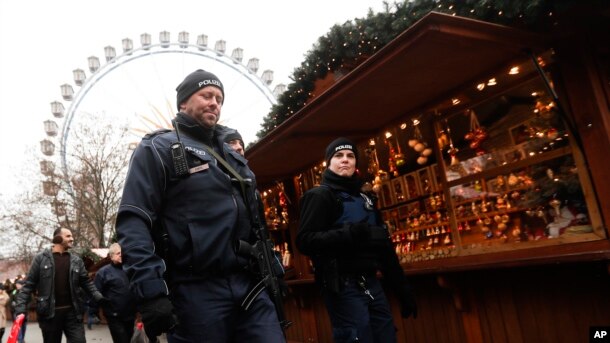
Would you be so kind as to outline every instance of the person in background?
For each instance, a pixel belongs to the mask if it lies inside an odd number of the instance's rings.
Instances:
[[[14,321],[16,319],[16,315],[15,308],[17,300],[17,296],[20,291],[25,283],[24,279],[18,278],[15,282],[15,287],[10,294],[10,304],[12,315]],[[17,343],[24,343],[24,339],[27,327],[28,316],[26,311],[24,319],[17,338]],[[26,310],[29,306],[29,304],[26,304]]]
[[[75,343],[85,342],[82,303],[78,293],[80,287],[99,303],[104,301],[102,294],[95,287],[89,277],[83,261],[78,255],[68,252],[73,246],[74,239],[70,230],[61,228],[53,232],[52,247],[44,250],[36,255],[30,267],[23,287],[17,295],[15,309],[17,315],[27,313],[27,305],[33,293],[37,292],[36,309],[39,323],[45,343],[60,343],[64,333],[68,342]]]
[[[94,281],[95,286],[104,296],[108,301],[101,307],[108,322],[108,326],[114,343],[129,343],[134,331],[136,312],[135,299],[129,289],[129,280],[125,272],[122,267],[122,258],[121,247],[117,242],[110,245],[108,253],[111,263],[101,268],[96,274]]]
[[[325,152],[327,167],[323,174],[321,185],[305,192],[301,199],[300,224],[296,239],[297,248],[304,254],[311,257],[315,271],[315,281],[321,286],[324,299],[333,329],[334,342],[388,343],[397,341],[391,310],[380,280],[375,276],[380,270],[388,286],[394,290],[401,303],[402,317],[417,316],[417,307],[391,242],[389,233],[382,223],[377,209],[371,198],[361,191],[363,182],[356,174],[358,154],[356,146],[351,140],[341,137],[330,143]]]
[[[3,282],[2,286],[3,284],[4,289],[7,294],[10,294],[14,288],[14,283],[10,280],[12,279],[8,278]]]
[[[241,155],[244,156],[244,148],[245,148],[243,140],[241,135],[238,131],[234,131],[234,132],[227,134],[224,139],[224,142],[228,144],[230,147]]]
[[[6,315],[7,305],[9,302],[10,297],[9,296],[6,292],[3,284],[0,284],[0,342],[2,342],[2,339],[5,332],[6,322],[7,320]]]
[[[168,332],[168,342],[251,342],[272,343],[285,341],[274,305],[268,293],[262,292],[256,296],[247,311],[241,305],[258,281],[257,275],[249,269],[251,258],[237,253],[236,248],[240,240],[252,244],[258,240],[254,225],[261,226],[256,192],[256,180],[244,157],[224,143],[224,137],[233,130],[218,124],[225,97],[223,85],[216,75],[203,70],[197,70],[187,76],[177,87],[177,106],[179,111],[174,121],[174,131],[161,131],[145,136],[133,153],[116,222],[116,230],[123,254],[123,265],[130,279],[132,291],[136,296],[146,334],[154,340],[161,333]],[[238,179],[244,179],[244,192]],[[240,175],[236,178],[230,169]]]

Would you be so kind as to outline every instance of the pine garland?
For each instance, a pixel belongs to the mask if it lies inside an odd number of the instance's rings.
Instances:
[[[377,13],[370,11],[365,18],[356,18],[341,25],[334,25],[325,36],[320,37],[307,54],[300,66],[294,70],[291,78],[292,82],[278,99],[278,103],[272,107],[271,111],[264,119],[257,137],[262,138],[306,105],[312,94],[316,80],[324,78],[330,72],[341,70],[349,71],[353,69],[396,37],[428,13],[433,11],[481,20],[536,31],[551,31],[557,24],[557,13],[566,13],[579,0],[452,0],[417,0],[411,1],[395,2],[391,4],[384,2],[384,11]]]

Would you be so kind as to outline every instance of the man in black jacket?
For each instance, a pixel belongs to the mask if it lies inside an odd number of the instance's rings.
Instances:
[[[136,312],[135,299],[129,289],[129,281],[127,275],[122,268],[122,254],[120,245],[114,242],[109,248],[108,255],[111,261],[111,263],[101,268],[96,274],[94,282],[95,285],[108,301],[101,307],[108,322],[108,326],[114,343],[129,343],[133,334],[134,329]]]
[[[83,261],[80,257],[67,251],[72,248],[74,239],[70,230],[66,229],[57,229],[54,233],[52,249],[46,249],[35,256],[25,280],[25,284],[17,296],[15,308],[15,314],[26,314],[28,303],[33,292],[37,291],[36,309],[39,323],[45,343],[60,343],[64,333],[69,343],[85,343],[85,336],[82,313],[82,305],[79,295],[79,288],[83,289],[98,302],[104,301],[102,294],[95,287],[89,277]]]
[[[272,343],[285,341],[274,306],[267,292],[260,292],[247,311],[240,305],[258,282],[257,276],[249,270],[249,257],[238,254],[236,248],[240,240],[253,244],[257,239],[253,226],[260,223],[255,177],[244,157],[224,143],[224,137],[233,130],[218,124],[225,97],[223,84],[213,73],[196,69],[177,86],[177,106],[179,111],[174,121],[174,131],[158,132],[145,136],[133,153],[117,217],[116,230],[123,254],[123,265],[129,277],[132,291],[135,295],[147,335],[154,340],[160,333],[169,332],[169,342],[251,342]],[[239,177],[235,176],[226,166],[230,166]],[[240,183],[238,179],[244,179],[244,188]]]

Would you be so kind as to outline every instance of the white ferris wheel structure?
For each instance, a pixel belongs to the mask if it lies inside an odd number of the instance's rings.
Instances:
[[[134,48],[133,40],[125,37],[122,41],[122,52],[119,56],[113,46],[104,47],[105,63],[101,64],[99,57],[91,56],[87,58],[89,75],[81,68],[73,70],[73,84],[65,83],[60,86],[62,101],[51,101],[52,118],[43,122],[47,137],[41,141],[41,150],[45,157],[41,162],[42,175],[52,175],[58,163],[66,177],[71,140],[71,129],[87,114],[95,118],[95,123],[83,123],[87,125],[102,125],[109,123],[121,122],[128,126],[134,142],[145,133],[160,128],[169,127],[176,110],[175,88],[187,74],[197,69],[204,69],[212,72],[220,78],[225,87],[226,100],[221,114],[220,123],[238,129],[247,143],[254,141],[263,117],[269,113],[277,98],[287,87],[283,84],[277,84],[272,91],[273,71],[266,68],[259,76],[259,58],[252,57],[244,65],[244,50],[238,47],[233,49],[229,56],[226,52],[226,40],[217,40],[213,48],[208,46],[208,36],[203,34],[198,35],[194,44],[189,41],[189,32],[179,32],[177,41],[172,43],[170,31],[161,31],[158,42],[153,44],[151,35],[147,33],[140,34],[140,48]],[[52,187],[43,183],[44,193],[53,193]],[[130,149],[127,143],[124,149]]]

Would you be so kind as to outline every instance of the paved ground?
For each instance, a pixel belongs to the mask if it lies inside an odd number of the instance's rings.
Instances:
[[[112,339],[107,325],[103,324],[99,324],[93,325],[91,330],[88,329],[84,323],[85,328],[86,338],[87,342],[98,343],[112,343]],[[28,322],[25,338],[25,343],[43,343],[42,334],[37,322]],[[5,343],[10,332],[10,328],[12,327],[12,321],[7,321],[6,331],[0,343]],[[160,342],[165,343],[168,341],[163,336]],[[66,342],[65,336],[61,342]]]

